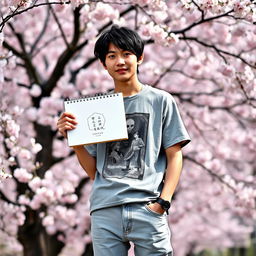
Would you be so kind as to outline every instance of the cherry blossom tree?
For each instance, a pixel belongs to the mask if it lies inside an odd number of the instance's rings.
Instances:
[[[256,71],[256,0],[175,0],[171,1],[155,0],[108,0],[104,1],[74,0],[69,1],[51,0],[2,0],[0,6],[1,17],[0,26],[0,180],[0,247],[3,251],[17,255],[77,256],[92,255],[90,232],[89,198],[91,182],[76,160],[73,152],[68,147],[66,141],[56,132],[56,123],[59,115],[63,110],[63,100],[67,97],[73,98],[89,94],[108,91],[113,85],[108,75],[92,54],[97,35],[113,24],[128,26],[138,31],[145,41],[145,60],[140,69],[139,77],[142,82],[168,91],[175,97],[193,142],[184,149],[184,165],[181,180],[174,196],[169,217],[174,248],[177,256],[189,255],[210,248],[244,247],[248,245],[249,238],[255,224],[256,172]]]

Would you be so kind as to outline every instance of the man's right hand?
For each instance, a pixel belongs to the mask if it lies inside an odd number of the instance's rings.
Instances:
[[[66,112],[63,112],[58,120],[57,125],[58,132],[59,131],[66,139],[67,137],[67,130],[72,130],[76,128],[77,123],[75,117],[75,116],[70,113]]]

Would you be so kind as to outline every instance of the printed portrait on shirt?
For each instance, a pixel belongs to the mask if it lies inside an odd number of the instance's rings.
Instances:
[[[148,126],[149,118],[149,114],[141,113],[136,113],[132,114],[126,114],[126,119],[128,136],[128,140],[119,141],[115,142],[110,142],[106,144],[106,155],[103,170],[103,175],[105,178],[109,178],[113,177],[118,178],[125,178],[142,179],[144,174],[145,164],[145,155],[147,139]]]

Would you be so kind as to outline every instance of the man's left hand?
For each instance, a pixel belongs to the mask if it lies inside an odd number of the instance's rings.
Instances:
[[[161,206],[159,203],[155,202],[156,203],[152,203],[148,205],[148,209],[149,208],[154,212],[158,213],[159,214],[163,214],[165,211]]]

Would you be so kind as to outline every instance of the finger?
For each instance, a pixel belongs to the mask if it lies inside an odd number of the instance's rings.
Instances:
[[[58,126],[70,125],[74,125],[74,126],[78,124],[76,120],[67,118],[65,117],[64,119],[58,120],[57,125]]]
[[[74,116],[70,117],[71,116],[67,116],[63,115],[65,116],[61,116],[57,123],[60,124],[66,123],[77,124],[77,122]]]
[[[76,128],[76,126],[71,124],[63,124],[65,125],[61,125],[59,128],[59,130],[65,132],[67,130],[72,130]]]
[[[71,124],[62,124],[57,126],[58,130],[61,134],[63,137],[67,138],[67,132],[68,130],[72,130],[76,128],[76,126]]]
[[[67,117],[68,117],[72,119],[75,119],[75,117],[72,113],[68,112],[63,112],[61,116],[61,118],[64,117],[62,118]]]

